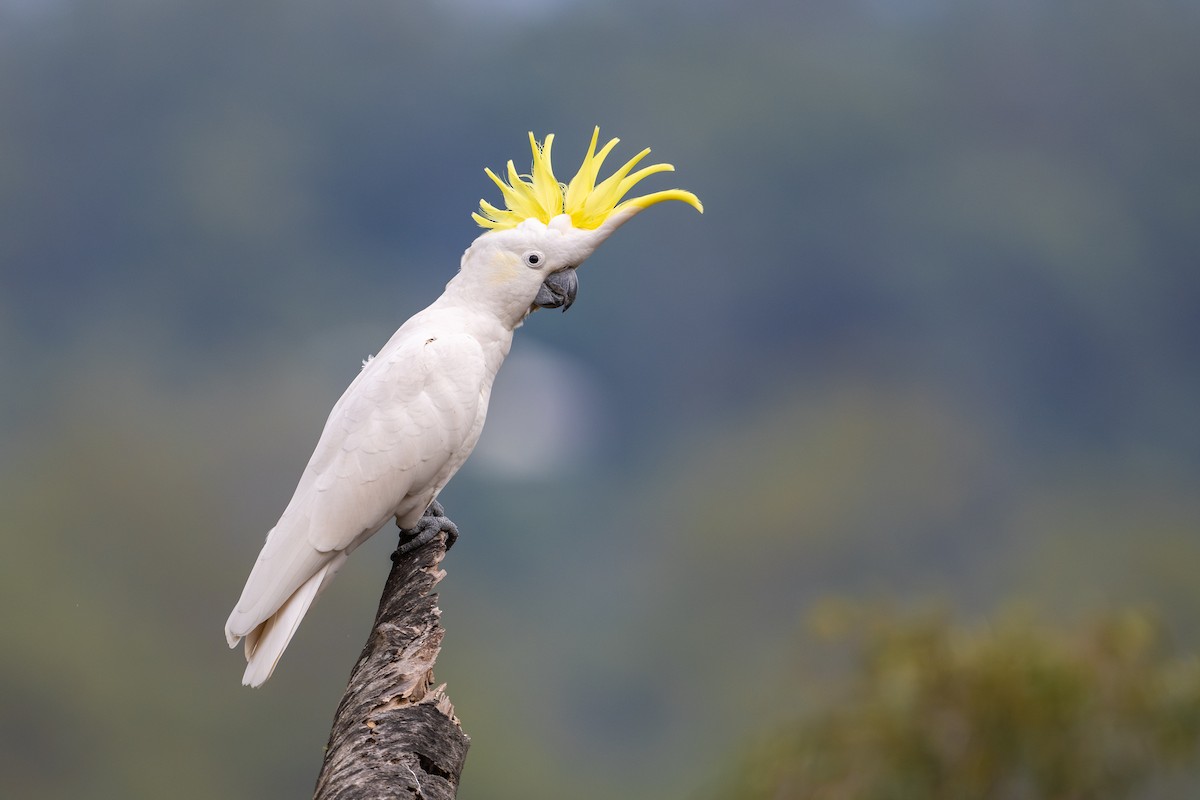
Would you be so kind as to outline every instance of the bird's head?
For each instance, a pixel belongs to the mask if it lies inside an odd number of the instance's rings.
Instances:
[[[506,206],[502,209],[482,199],[474,220],[486,230],[464,255],[464,270],[470,265],[495,293],[505,295],[520,309],[522,317],[539,308],[569,308],[579,287],[575,270],[619,227],[647,207],[669,200],[680,200],[703,212],[699,199],[691,192],[673,189],[625,199],[630,190],[646,176],[675,169],[667,163],[634,169],[651,150],[643,150],[605,180],[596,182],[603,161],[620,140],[613,138],[597,152],[599,131],[597,127],[580,169],[567,185],[557,181],[551,164],[552,133],[541,144],[529,133],[533,160],[530,174],[519,174],[510,159],[507,165],[507,182],[489,169],[484,171],[499,188]]]

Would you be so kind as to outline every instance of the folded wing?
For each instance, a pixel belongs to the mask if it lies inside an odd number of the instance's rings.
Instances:
[[[409,336],[397,336],[357,377],[332,410],[316,448],[283,515],[269,534],[240,598],[226,624],[226,636],[231,648],[245,637],[248,666],[243,682],[257,686],[267,679],[308,608],[354,548],[394,517],[410,527],[467,457],[478,437],[491,380],[480,344],[469,335],[433,335],[416,329]]]

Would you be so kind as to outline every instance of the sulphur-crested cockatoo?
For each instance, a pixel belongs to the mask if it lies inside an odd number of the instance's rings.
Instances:
[[[634,169],[650,150],[644,150],[602,182],[596,183],[601,165],[618,140],[613,139],[597,152],[598,128],[577,175],[564,187],[554,176],[551,163],[552,134],[539,144],[531,132],[532,173],[522,176],[509,160],[506,181],[486,170],[502,194],[504,210],[482,200],[474,219],[485,230],[464,253],[459,270],[436,301],[403,324],[374,358],[370,359],[333,408],[289,504],[269,534],[224,630],[230,647],[245,639],[246,668],[242,683],[257,687],[269,678],[307,610],[354,549],[393,518],[404,531],[416,529],[427,509],[473,450],[483,426],[493,380],[509,350],[515,329],[537,308],[568,308],[577,290],[576,268],[615,230],[639,212],[661,201],[679,200],[703,211],[695,194],[675,189],[623,200],[632,187],[648,175],[674,169],[665,163]]]

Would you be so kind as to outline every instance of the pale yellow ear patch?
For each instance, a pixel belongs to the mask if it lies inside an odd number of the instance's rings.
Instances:
[[[494,285],[510,283],[517,279],[520,273],[527,270],[517,256],[507,251],[495,251],[492,256],[489,266],[489,282]]]

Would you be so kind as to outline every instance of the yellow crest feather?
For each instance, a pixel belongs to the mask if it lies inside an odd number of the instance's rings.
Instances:
[[[596,180],[603,162],[620,140],[614,138],[596,152],[599,130],[596,126],[588,151],[578,172],[567,185],[559,183],[553,173],[551,155],[554,134],[548,134],[540,146],[532,132],[528,133],[534,162],[529,175],[518,174],[511,160],[507,163],[507,181],[500,178],[490,168],[484,171],[501,191],[505,207],[501,209],[485,200],[480,200],[480,212],[471,215],[481,227],[493,230],[514,228],[526,219],[536,219],[546,224],[558,214],[567,213],[576,229],[595,229],[616,212],[630,206],[642,208],[668,200],[680,200],[703,212],[702,204],[693,193],[677,189],[666,190],[622,201],[626,194],[645,177],[656,173],[674,171],[671,164],[657,164],[631,171],[651,151],[646,148],[597,186]]]

